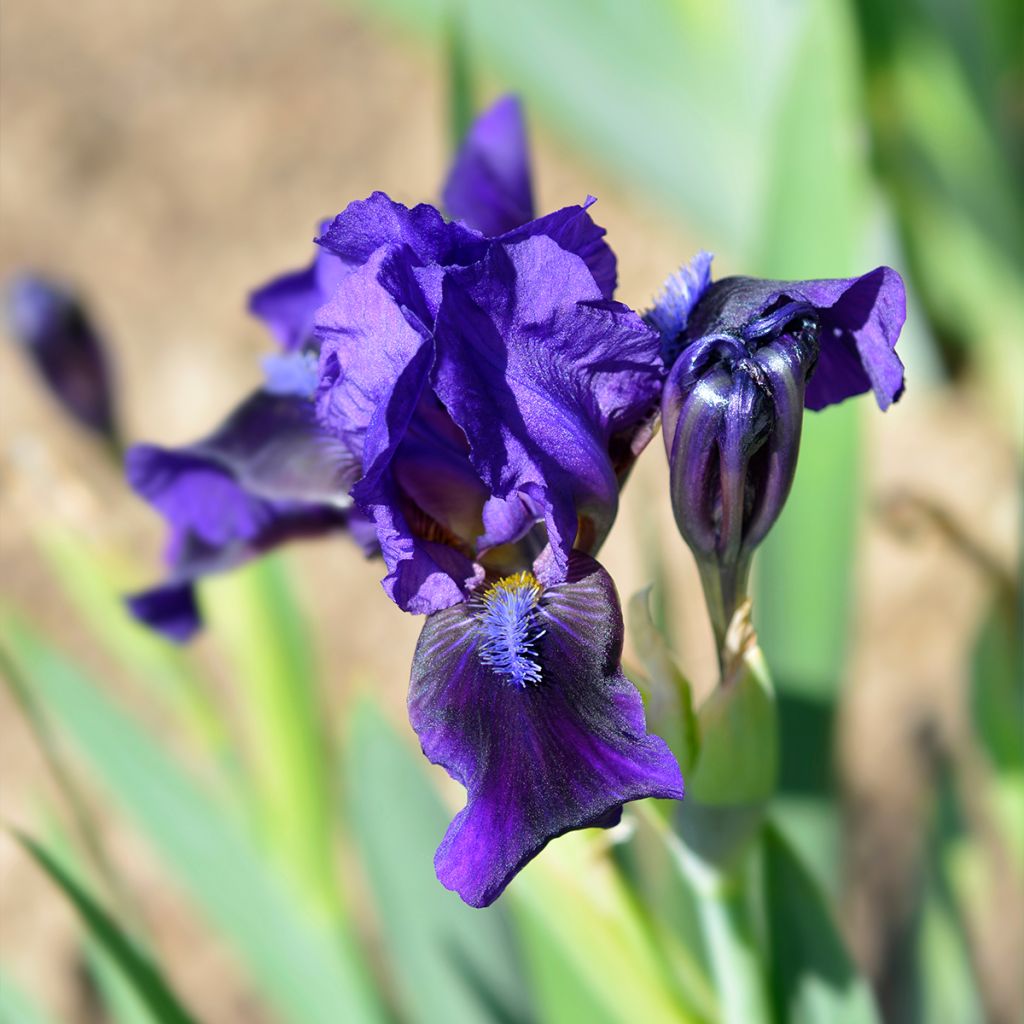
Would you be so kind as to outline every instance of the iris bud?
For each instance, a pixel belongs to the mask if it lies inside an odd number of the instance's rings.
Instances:
[[[791,487],[797,462],[806,383],[817,361],[820,324],[814,308],[807,303],[782,300],[766,312],[743,317],[746,280],[732,278],[711,285],[693,309],[686,332],[686,342],[673,365],[663,393],[662,412],[666,448],[669,459],[671,500],[678,529],[696,557],[720,652],[732,616],[745,599],[752,554],[779,516]]]
[[[65,410],[81,424],[100,435],[111,444],[117,443],[110,377],[101,341],[85,310],[75,297],[61,287],[41,277],[26,275],[13,280],[7,295],[7,318],[10,331],[23,348],[48,388]]]

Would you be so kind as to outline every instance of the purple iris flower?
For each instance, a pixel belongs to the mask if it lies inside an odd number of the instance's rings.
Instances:
[[[371,528],[352,508],[347,492],[355,470],[341,446],[317,424],[310,392],[315,383],[315,357],[298,353],[268,361],[266,385],[241,403],[211,435],[186,447],[171,449],[148,445],[133,445],[126,457],[127,478],[135,490],[161,512],[171,528],[165,556],[170,571],[166,582],[126,599],[130,609],[139,620],[177,642],[188,640],[201,625],[194,589],[195,580],[210,573],[229,569],[286,541],[348,528],[369,554],[377,549]]]
[[[647,319],[661,334],[664,357],[670,368],[661,403],[674,513],[680,532],[696,556],[720,648],[734,611],[744,599],[752,554],[779,516],[795,475],[804,407],[816,410],[870,390],[884,411],[904,390],[904,369],[894,349],[905,319],[905,291],[900,275],[884,266],[856,278],[788,282],[732,277],[711,283],[709,254],[702,253],[668,281]]]
[[[40,375],[64,409],[79,422],[116,447],[117,439],[111,381],[102,341],[83,305],[64,287],[40,276],[24,275],[11,282],[7,293],[6,313],[11,333],[22,346]]]
[[[640,697],[621,672],[622,618],[612,581],[593,558],[616,514],[619,488],[637,454],[650,438],[664,373],[658,334],[629,308],[612,300],[616,260],[584,207],[570,207],[491,237],[461,222],[447,222],[432,206],[404,207],[378,193],[350,205],[326,230],[318,243],[352,268],[313,320],[321,344],[318,412],[321,422],[362,467],[351,493],[357,509],[374,521],[386,566],[385,591],[405,610],[428,615],[414,661],[408,710],[425,753],[468,789],[467,803],[450,827],[434,859],[439,879],[473,906],[486,906],[550,839],[572,829],[615,823],[624,802],[648,796],[682,797],[680,770],[664,742],[646,733]]]
[[[630,799],[683,796],[681,772],[664,741],[646,733],[641,697],[621,672],[622,616],[612,580],[593,558],[616,516],[619,488],[653,431],[664,373],[659,336],[635,312],[613,300],[617,261],[583,203],[534,219],[521,110],[507,99],[480,118],[467,137],[443,193],[454,222],[429,205],[408,208],[377,192],[323,226],[313,264],[254,292],[249,306],[271,329],[286,353],[267,362],[268,384],[208,439],[178,450],[138,447],[128,457],[132,484],[162,511],[171,525],[168,583],[131,600],[135,613],[180,639],[198,625],[192,586],[198,575],[234,564],[292,536],[346,526],[379,550],[387,567],[384,589],[403,610],[428,615],[415,656],[408,710],[426,754],[468,789],[467,803],[449,829],[434,859],[440,880],[473,906],[486,906],[549,840],[572,829],[613,825]]]

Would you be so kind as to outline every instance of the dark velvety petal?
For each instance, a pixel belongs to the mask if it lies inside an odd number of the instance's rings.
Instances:
[[[191,639],[201,627],[202,623],[196,601],[193,584],[189,581],[168,583],[125,598],[125,602],[132,615],[140,622],[174,642],[183,643]]]
[[[513,242],[543,234],[550,238],[563,249],[580,257],[587,266],[605,299],[612,299],[617,283],[617,266],[615,254],[609,245],[604,241],[605,229],[594,222],[587,211],[596,200],[590,196],[582,206],[569,206],[529,222],[501,236],[501,241]]]
[[[427,757],[467,788],[467,803],[448,829],[434,859],[439,880],[473,906],[486,906],[497,898],[517,872],[552,839],[574,829],[615,824],[623,803],[647,797],[682,798],[683,784],[679,768],[664,741],[646,732],[641,697],[621,671],[622,619],[612,580],[594,560],[574,553],[567,581],[537,593],[529,576],[504,582],[505,605],[498,607],[494,595],[435,614],[425,624],[414,659],[409,700],[410,719]]]
[[[806,407],[816,410],[871,389],[883,411],[900,397],[904,389],[904,367],[894,350],[906,317],[905,289],[900,275],[884,265],[856,279],[800,282],[794,289],[796,295],[819,308],[822,321],[818,364],[809,382],[806,395]]]
[[[533,203],[526,130],[521,102],[516,96],[504,96],[474,120],[457,154],[442,193],[444,206],[450,215],[486,235],[493,236],[513,229],[533,218]]]
[[[61,406],[81,424],[109,439],[114,439],[115,432],[112,385],[102,342],[84,306],[66,289],[52,281],[32,275],[24,275],[11,282],[6,297],[6,317],[11,334],[21,345],[37,371]]]
[[[264,321],[274,336],[286,351],[296,350],[309,342],[312,334],[313,316],[316,310],[329,296],[347,272],[347,266],[335,255],[322,249],[318,249],[310,266],[302,270],[281,275],[252,293],[249,299],[249,310]]]
[[[469,441],[473,465],[492,493],[502,500],[525,495],[545,517],[550,538],[563,566],[576,537],[578,517],[590,521],[595,551],[615,516],[619,486],[608,453],[609,437],[646,419],[658,398],[662,365],[657,334],[624,306],[604,302],[585,264],[543,235],[496,248],[476,266],[447,275],[435,335],[438,350],[434,389]]]
[[[318,240],[318,244],[352,267],[362,266],[382,246],[394,247],[407,246],[423,262],[452,263],[469,262],[478,257],[486,248],[486,240],[477,232],[459,223],[446,222],[438,210],[428,204],[421,204],[411,209],[392,200],[384,192],[376,192],[366,199],[353,202],[331,222]]]

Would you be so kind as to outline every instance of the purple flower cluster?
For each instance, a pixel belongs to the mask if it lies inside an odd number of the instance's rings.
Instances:
[[[595,557],[616,516],[620,486],[663,416],[672,468],[672,497],[681,529],[698,556],[718,569],[746,558],[777,515],[791,480],[803,406],[819,407],[872,386],[883,404],[899,396],[903,372],[891,350],[902,321],[902,292],[894,272],[882,270],[855,281],[788,284],[731,279],[711,285],[705,256],[675,277],[646,319],[615,299],[616,259],[584,203],[535,218],[523,120],[518,101],[508,97],[476,121],[456,159],[442,195],[451,220],[431,205],[407,207],[378,192],[322,224],[311,267],[279,278],[253,294],[251,304],[284,349],[267,364],[267,382],[206,439],[176,451],[140,445],[128,453],[129,480],[170,522],[169,579],[129,602],[139,618],[181,640],[199,625],[192,585],[200,575],[231,566],[288,538],[343,529],[384,562],[384,591],[405,611],[427,616],[413,662],[408,714],[426,755],[467,788],[467,803],[449,827],[434,859],[439,879],[473,906],[486,906],[548,841],[568,830],[617,823],[624,803],[646,797],[682,798],[682,775],[665,742],[646,732],[642,700],[622,671],[623,618],[614,585]]]

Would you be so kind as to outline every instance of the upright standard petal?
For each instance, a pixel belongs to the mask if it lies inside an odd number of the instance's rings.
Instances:
[[[588,211],[596,201],[595,197],[589,195],[583,204],[565,207],[526,223],[502,235],[498,241],[513,242],[540,235],[550,238],[561,248],[580,257],[586,265],[605,299],[612,299],[617,283],[617,262],[614,252],[604,239],[606,230],[594,222]]]
[[[534,217],[534,209],[526,129],[521,101],[515,95],[509,95],[498,100],[473,122],[457,153],[442,192],[443,205],[451,216],[488,236],[495,236],[518,227]]]
[[[319,245],[351,267],[363,266],[380,247],[395,248],[406,245],[422,263],[455,264],[472,262],[486,251],[487,241],[480,233],[455,222],[446,222],[439,211],[431,205],[421,204],[409,209],[378,190],[364,200],[354,201],[327,226],[317,241]]]
[[[684,786],[679,768],[664,741],[646,732],[641,697],[619,668],[623,637],[621,612],[611,578],[594,560],[574,552],[565,582],[544,588],[529,572],[506,578],[484,591],[479,599],[432,615],[424,626],[414,659],[409,700],[410,719],[427,757],[467,788],[467,804],[450,825],[434,859],[439,880],[470,905],[481,907],[494,902],[517,872],[553,838],[578,828],[613,825],[624,802],[649,797],[682,798]]]
[[[434,349],[428,328],[408,313],[411,306],[423,305],[423,298],[410,293],[392,294],[395,281],[388,271],[393,255],[382,248],[349,277],[317,317],[317,332],[322,341],[318,413],[320,422],[358,458],[361,476],[351,493],[361,510],[376,522],[387,570],[384,589],[405,611],[426,614],[462,600],[477,574],[469,551],[446,543],[450,538],[438,531],[439,523],[421,509],[393,472],[393,462],[400,458],[414,419],[430,396],[428,377],[434,361]],[[446,439],[438,439],[437,461],[449,466],[453,462]],[[418,287],[413,275],[404,275],[401,282],[413,289]],[[413,468],[404,475],[415,480],[418,472]],[[419,437],[420,451],[428,438]]]
[[[590,552],[596,551],[615,517],[619,481],[608,450],[612,436],[639,429],[655,412],[662,374],[658,336],[625,306],[605,301],[584,262],[543,235],[495,248],[475,266],[447,275],[435,330],[437,357],[434,385],[439,397],[469,441],[471,463],[496,499],[519,497],[542,513],[561,572],[579,535]]]

